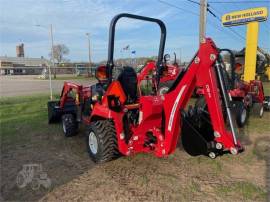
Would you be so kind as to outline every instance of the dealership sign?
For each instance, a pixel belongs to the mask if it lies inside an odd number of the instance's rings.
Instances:
[[[239,25],[246,24],[250,22],[257,21],[262,22],[260,21],[265,21],[267,18],[268,12],[266,7],[261,7],[259,8],[255,8],[228,13],[222,16],[222,24],[225,26],[234,26]]]

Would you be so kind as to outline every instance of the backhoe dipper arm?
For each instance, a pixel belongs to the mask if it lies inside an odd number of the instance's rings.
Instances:
[[[164,104],[165,122],[165,134],[163,154],[170,154],[175,150],[181,130],[181,111],[185,108],[196,86],[204,90],[204,95],[207,105],[214,134],[214,142],[222,144],[222,150],[230,150],[234,154],[238,153],[239,149],[241,148],[240,144],[234,141],[234,137],[232,133],[226,129],[222,109],[221,98],[222,92],[218,88],[218,76],[215,69],[218,57],[218,51],[214,43],[211,39],[206,39],[206,42],[201,44],[198,52],[186,70],[179,74],[179,76],[167,94],[165,94]]]

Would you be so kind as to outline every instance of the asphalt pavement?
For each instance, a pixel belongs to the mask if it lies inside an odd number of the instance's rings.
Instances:
[[[38,75],[26,75],[22,76],[22,75],[13,76],[7,75],[9,76],[2,76],[1,74],[0,79],[0,96],[2,97],[21,96],[26,95],[43,94],[50,93],[49,86],[49,80],[47,80],[37,79]],[[60,93],[64,84],[65,80],[52,80],[52,85],[53,93]],[[81,79],[75,80],[77,79],[68,80],[79,84],[86,85],[91,85],[96,82],[94,79]]]

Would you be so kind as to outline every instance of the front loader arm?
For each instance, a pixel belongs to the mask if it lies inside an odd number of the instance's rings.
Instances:
[[[79,105],[81,101],[83,91],[82,93],[83,86],[75,83],[69,82],[64,82],[64,85],[61,93],[60,102],[60,108],[63,108],[66,103],[70,97],[69,98],[69,94],[71,91],[75,91],[76,95],[76,97],[74,101],[76,105]]]
[[[61,93],[60,102],[60,108],[63,109],[64,109],[66,104],[75,104],[76,110],[75,109],[76,120],[79,122],[81,122],[82,116],[82,109],[83,93],[83,89],[82,85],[70,82],[65,82]],[[75,94],[75,98],[69,95],[72,90]]]
[[[187,69],[178,76],[182,78],[176,79],[175,83],[166,95],[164,100],[165,126],[165,133],[163,154],[170,154],[175,150],[178,140],[179,135],[181,132],[181,112],[186,106],[196,86],[197,87],[203,88],[206,101],[209,112],[210,118],[214,133],[214,142],[221,144],[223,149],[232,151],[238,151],[241,146],[236,142],[234,140],[232,132],[227,130],[225,126],[225,123],[222,111],[222,98],[220,92],[218,80],[215,68],[218,56],[218,51],[214,43],[211,39],[207,39],[206,42],[201,44],[198,52]]]

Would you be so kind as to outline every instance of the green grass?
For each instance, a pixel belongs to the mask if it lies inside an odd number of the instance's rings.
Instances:
[[[243,198],[245,200],[253,200],[255,201],[260,199],[265,199],[267,194],[266,191],[254,184],[250,182],[235,182],[228,185],[219,185],[216,187],[216,191],[217,193],[222,195],[225,196],[237,193],[239,198],[240,197]]]
[[[264,89],[264,93],[266,96],[270,96],[270,82],[263,82]]]
[[[20,97],[8,98],[4,98],[0,99],[0,106],[1,104],[0,112],[1,134],[1,138],[3,142],[8,142],[20,140],[24,140],[25,134],[36,132],[41,132],[48,129],[47,124],[47,106],[48,96],[42,95],[36,96]]]
[[[191,192],[196,192],[200,191],[200,184],[194,180],[192,180],[189,186]]]
[[[50,98],[45,95],[37,95],[33,96],[29,96],[5,98],[0,98],[0,112],[1,140],[4,145],[10,149],[15,148],[17,144],[21,146],[32,142],[39,151],[42,146],[48,149],[42,140],[38,142],[33,140],[40,140],[37,138],[33,138],[46,133],[48,138],[55,131],[60,133],[61,129],[60,125],[48,125],[47,120],[47,102]],[[228,179],[230,171],[225,169],[230,163],[235,165],[242,164],[247,164],[247,171],[256,159],[255,156],[264,155],[266,148],[261,146],[261,142],[256,148],[244,152],[250,152],[245,157],[244,155],[235,157],[225,155],[214,160],[208,158],[203,156],[198,157],[186,158],[184,163],[188,168],[188,172],[195,172],[197,167],[201,169],[202,174],[195,174],[204,180],[203,173],[206,172],[217,181],[225,176],[225,181],[220,180],[220,184],[214,185],[214,190],[216,194],[223,197],[230,196],[234,196],[236,200],[240,200],[263,201],[266,197],[266,189],[257,185],[248,179]],[[126,163],[127,165],[124,170],[127,170],[128,176],[132,176],[134,169],[129,166],[131,163],[136,168],[139,164],[143,170],[137,171],[136,179],[140,186],[151,186],[152,178],[157,178],[159,182],[165,186],[170,186],[172,190],[180,179],[177,173],[181,173],[181,170],[177,170],[176,173],[164,171],[168,161],[170,166],[178,164],[184,168],[178,153],[170,156],[166,159],[158,159],[150,155],[140,154],[135,157],[127,157],[111,163],[119,164],[121,161],[120,167]],[[250,117],[250,124],[244,130],[250,131],[250,136],[254,135],[259,138],[265,136],[270,130],[269,125],[270,113],[266,112],[263,118]],[[203,189],[204,183],[192,178],[185,186],[187,191],[182,194],[188,193],[195,194],[197,193],[204,194]],[[154,176],[147,174],[148,167],[158,169],[153,171]],[[266,84],[265,87],[266,92],[269,92],[270,85]],[[190,196],[184,196],[191,201]],[[48,142],[47,144],[54,144],[54,142]],[[82,148],[81,152],[86,152]]]
[[[270,118],[270,114],[268,111],[264,113],[263,118],[256,117],[254,114],[250,113],[250,116],[247,125],[244,130],[249,134],[255,133],[264,134],[267,132],[270,134],[270,126],[269,122]]]

